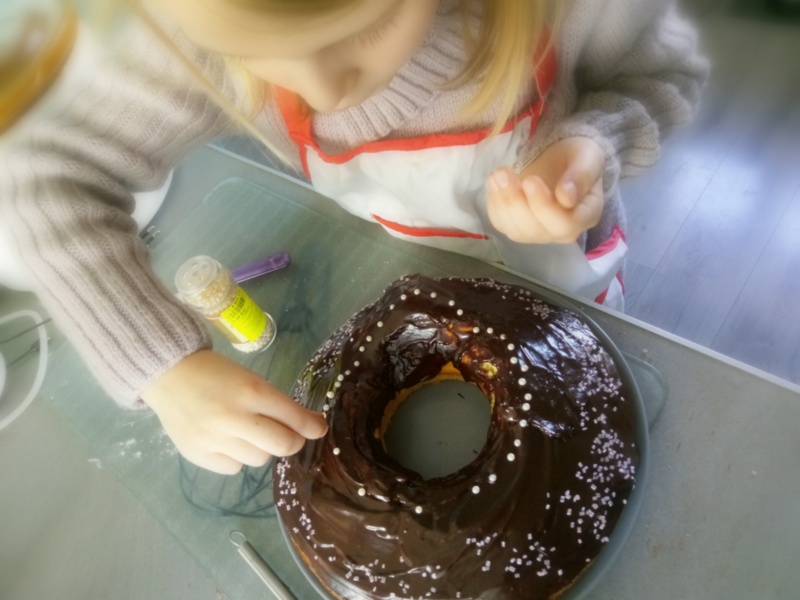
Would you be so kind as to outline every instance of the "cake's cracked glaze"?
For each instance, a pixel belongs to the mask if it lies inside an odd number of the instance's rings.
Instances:
[[[612,359],[590,328],[573,313],[539,300],[529,290],[485,279],[431,279],[416,274],[393,283],[379,300],[361,311],[320,347],[292,391],[297,400],[326,414],[331,429],[323,439],[308,442],[298,454],[278,461],[275,468],[277,507],[293,545],[312,572],[332,595],[348,599],[431,598],[537,599],[554,597],[565,591],[595,558],[607,541],[633,487],[639,455],[634,439],[634,410]],[[449,476],[428,480],[401,466],[385,453],[379,434],[385,409],[399,391],[433,378],[450,362],[467,381],[477,384],[493,404],[492,417],[486,443],[476,460]]]

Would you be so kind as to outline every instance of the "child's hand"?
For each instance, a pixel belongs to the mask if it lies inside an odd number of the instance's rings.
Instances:
[[[272,455],[283,456],[298,452],[306,440],[322,437],[327,432],[327,424],[321,414],[306,409],[253,372],[223,355],[205,349],[189,356],[168,371],[142,393],[142,398],[157,414],[166,432],[186,459],[201,467],[223,474],[236,474],[244,465],[263,466]]]
[[[570,243],[599,222],[604,205],[603,182],[605,159],[601,149],[591,138],[573,137],[564,139],[551,145],[518,175],[509,167],[500,167],[488,177],[488,214],[494,226],[512,240],[521,243]]]

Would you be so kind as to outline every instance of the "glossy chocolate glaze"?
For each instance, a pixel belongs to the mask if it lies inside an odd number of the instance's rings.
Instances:
[[[330,594],[344,598],[502,598],[527,600],[557,596],[578,577],[606,544],[634,484],[639,454],[634,441],[634,411],[612,360],[594,334],[575,314],[537,299],[528,290],[490,280],[432,279],[417,274],[391,284],[381,299],[359,312],[317,351],[292,392],[297,401],[326,413],[331,429],[322,440],[308,442],[300,453],[276,463],[275,492],[279,514],[297,551]],[[432,378],[449,362],[495,402],[485,448],[473,462],[451,475],[427,481],[388,457],[377,434],[385,407],[399,390]]]

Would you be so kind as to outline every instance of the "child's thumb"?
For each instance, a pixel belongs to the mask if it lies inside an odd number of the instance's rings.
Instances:
[[[569,209],[575,208],[592,189],[603,174],[605,159],[604,154],[597,144],[593,143],[580,144],[572,156],[567,168],[559,179],[555,191],[555,195],[558,202],[562,207]]]

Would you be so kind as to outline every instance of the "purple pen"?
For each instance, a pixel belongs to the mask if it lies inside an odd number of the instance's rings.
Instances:
[[[233,277],[236,282],[240,283],[283,268],[290,264],[290,256],[286,251],[281,251],[276,253],[232,270]]]

